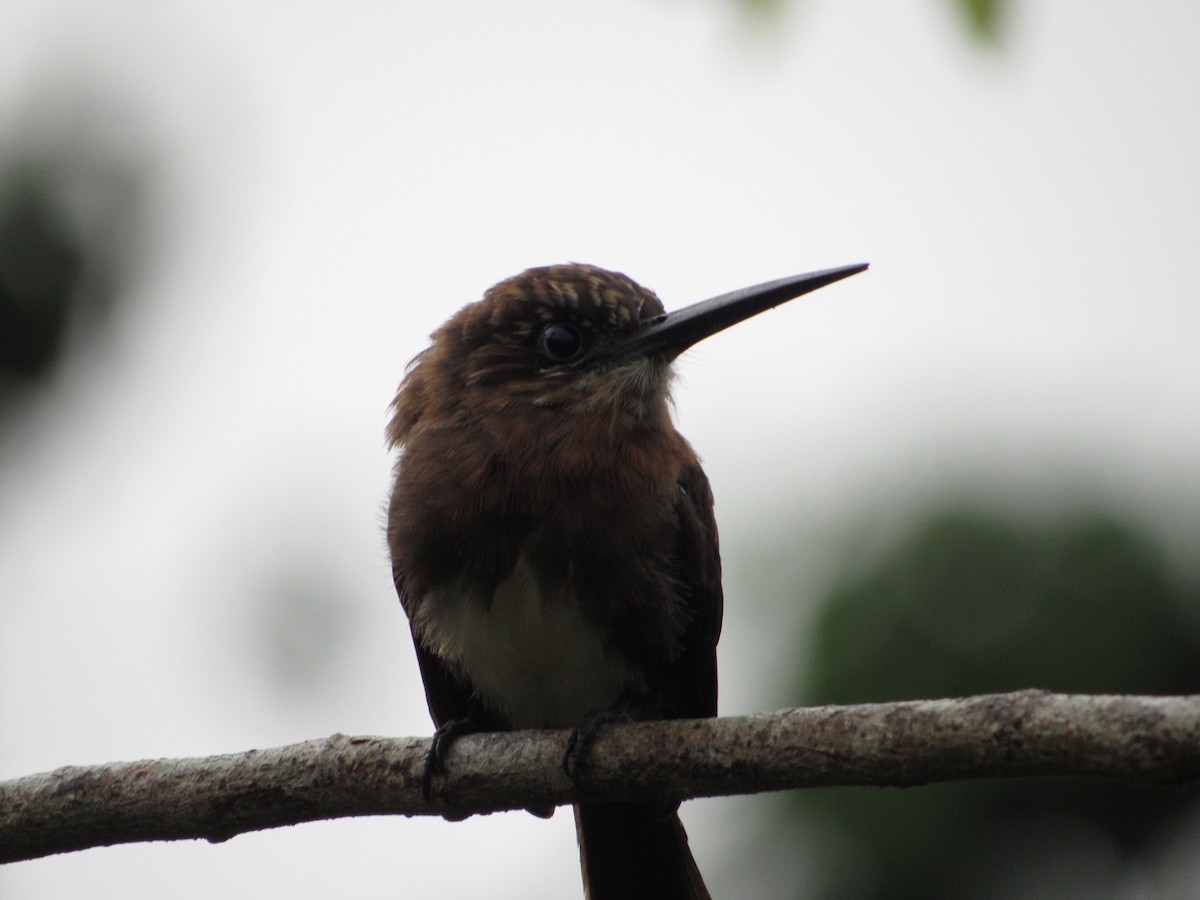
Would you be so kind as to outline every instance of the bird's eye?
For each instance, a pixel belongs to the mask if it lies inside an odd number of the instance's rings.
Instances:
[[[538,352],[546,362],[558,364],[570,362],[579,357],[584,350],[585,342],[581,330],[572,324],[560,323],[552,323],[543,328],[538,337]]]

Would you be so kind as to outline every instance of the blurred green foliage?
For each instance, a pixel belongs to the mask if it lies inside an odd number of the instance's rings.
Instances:
[[[989,41],[997,39],[999,23],[1004,3],[1000,0],[954,0],[957,6],[965,17],[970,28],[976,37]]]
[[[31,408],[26,401],[39,396],[37,386],[51,383],[65,358],[105,335],[113,310],[121,304],[132,269],[145,261],[149,148],[132,141],[128,132],[113,136],[106,102],[84,103],[82,96],[52,97],[32,95],[26,121],[9,128],[0,142],[0,428],[20,420],[10,413]]]
[[[817,623],[812,665],[798,686],[796,700],[806,704],[849,703],[954,696],[1036,687],[1064,692],[1182,694],[1200,691],[1200,639],[1196,627],[1200,596],[1173,579],[1150,541],[1114,518],[1080,513],[1048,526],[1007,522],[977,511],[942,512],[916,527],[880,561],[845,576],[829,594]],[[830,897],[949,899],[1008,895],[995,887],[1026,867],[1051,848],[1057,865],[1098,842],[1116,859],[1139,854],[1196,799],[1184,792],[1091,781],[1055,779],[944,784],[906,790],[838,789],[792,794],[794,812],[847,844],[841,868],[830,873]],[[1032,846],[1027,836],[1044,831],[1054,837]],[[1002,868],[995,863],[997,846],[1007,848]]]
[[[952,5],[956,7],[973,36],[987,43],[994,42],[998,37],[1001,18],[1007,5],[1006,0],[951,0]],[[776,18],[787,4],[788,0],[736,0],[747,18],[760,22],[768,22]]]
[[[24,378],[40,378],[51,370],[59,358],[70,310],[79,295],[76,290],[83,263],[83,247],[55,210],[49,184],[29,166],[22,166],[0,180],[0,371]]]

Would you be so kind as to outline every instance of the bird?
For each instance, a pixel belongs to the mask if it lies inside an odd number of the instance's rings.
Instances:
[[[589,803],[588,749],[598,729],[623,721],[714,717],[717,713],[717,645],[723,618],[721,566],[712,492],[696,451],[676,429],[671,416],[672,363],[688,347],[730,325],[868,268],[862,263],[766,282],[667,313],[658,296],[622,273],[571,262],[532,268],[498,283],[449,318],[408,366],[389,410],[387,445],[396,455],[387,514],[387,542],[395,588],[407,617],[434,730],[421,784],[428,800],[454,740],[466,733],[541,728],[573,729],[564,751],[564,767],[579,789],[575,815],[584,891],[589,900],[709,897],[675,805]]]

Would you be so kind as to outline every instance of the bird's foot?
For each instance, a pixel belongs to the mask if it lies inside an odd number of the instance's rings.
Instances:
[[[586,756],[597,733],[602,726],[632,721],[633,703],[623,699],[612,707],[593,711],[587,714],[568,739],[563,759],[563,769],[581,793],[589,793],[591,786],[590,766]]]
[[[479,716],[472,711],[462,718],[449,720],[438,727],[434,734],[424,761],[421,784],[423,797],[427,803],[432,799],[432,783],[435,775],[446,775],[445,759],[451,745],[459,737],[484,730],[484,725]]]

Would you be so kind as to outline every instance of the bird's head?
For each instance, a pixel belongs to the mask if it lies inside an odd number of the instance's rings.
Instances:
[[[431,336],[432,344],[412,361],[393,403],[387,439],[392,447],[404,445],[415,428],[510,417],[590,417],[623,427],[658,426],[669,422],[668,405],[672,360],[697,341],[761,311],[865,269],[865,265],[849,266],[780,280],[730,293],[668,314],[655,294],[622,274],[587,265],[569,264],[529,269],[490,288],[481,300],[463,307]]]

